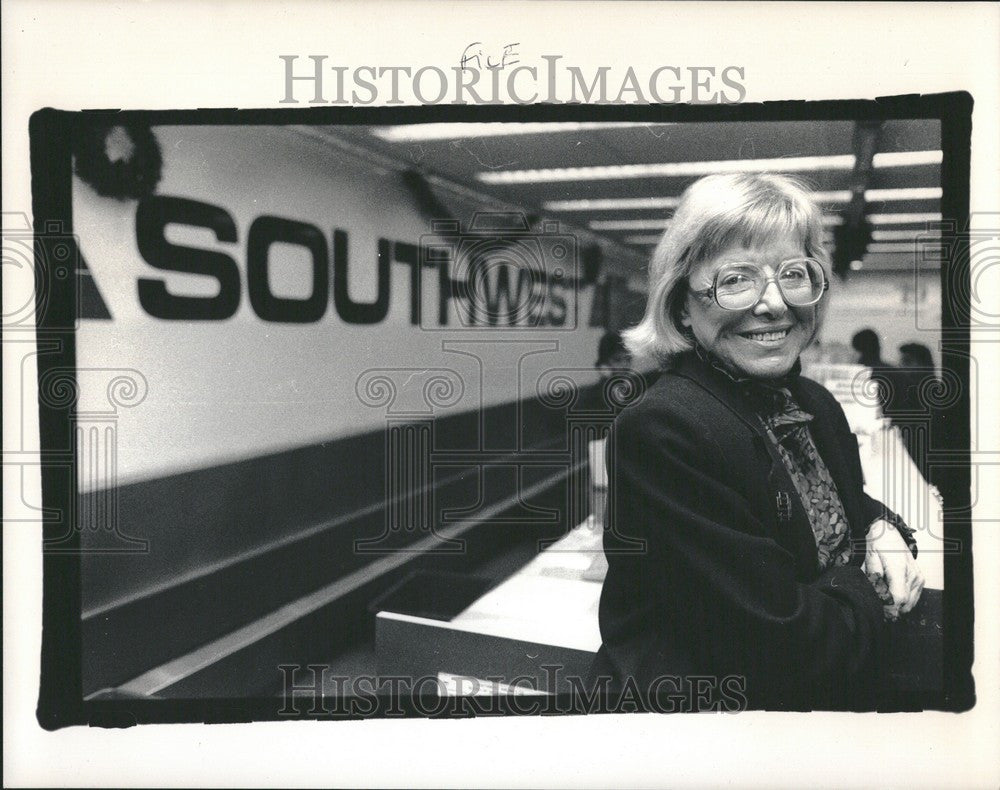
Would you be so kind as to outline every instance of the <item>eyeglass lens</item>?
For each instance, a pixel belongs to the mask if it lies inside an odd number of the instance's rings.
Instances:
[[[741,309],[753,306],[763,295],[768,279],[763,270],[754,264],[746,263],[732,263],[720,269],[716,277],[715,295],[720,306],[729,309]],[[822,295],[824,288],[824,275],[821,265],[813,259],[788,260],[780,266],[775,277],[784,300],[791,306],[803,306],[815,303]]]

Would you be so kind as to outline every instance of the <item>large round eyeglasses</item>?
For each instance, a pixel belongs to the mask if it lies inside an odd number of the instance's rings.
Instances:
[[[769,282],[775,281],[786,304],[797,307],[813,305],[820,301],[829,284],[822,266],[818,261],[810,258],[796,258],[782,262],[773,276],[768,276],[757,264],[736,262],[726,264],[717,271],[713,284],[710,288],[690,291],[696,295],[714,299],[721,308],[727,310],[742,310],[752,308],[760,301]]]

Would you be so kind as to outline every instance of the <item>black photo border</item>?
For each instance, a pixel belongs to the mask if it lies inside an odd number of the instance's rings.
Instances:
[[[600,121],[679,122],[934,119],[941,121],[942,217],[959,231],[968,229],[969,213],[972,96],[964,92],[927,95],[905,95],[866,100],[788,101],[730,105],[617,105],[433,106],[378,108],[333,108],[62,111],[45,107],[33,113],[29,125],[36,268],[53,259],[56,244],[72,243],[72,143],[77,125],[103,115],[141,124],[231,125],[396,124],[437,122]],[[74,725],[118,727],[157,722],[240,722],[285,720],[279,698],[169,700],[83,699],[82,679],[80,538],[74,529],[67,540],[60,514],[72,513],[77,495],[76,459],[66,452],[74,425],[74,403],[39,397],[43,538],[61,543],[59,552],[44,552],[40,693],[36,713],[40,726],[52,730]],[[962,712],[976,705],[973,677],[974,632],[970,442],[970,278],[967,238],[959,232],[941,269],[942,307],[942,358],[962,389],[957,400],[933,416],[946,430],[949,464],[942,472],[938,486],[947,507],[944,536],[962,549],[944,555],[944,691],[880,699],[877,710],[905,711],[934,710]],[[75,392],[76,276],[36,276],[37,341],[55,350],[37,356],[39,389],[54,376]],[[402,704],[407,715],[426,715],[426,707]],[[504,704],[495,710],[523,714],[524,707]],[[304,710],[298,718],[322,718]],[[551,712],[569,709],[556,702]],[[363,718],[355,713],[337,718]]]

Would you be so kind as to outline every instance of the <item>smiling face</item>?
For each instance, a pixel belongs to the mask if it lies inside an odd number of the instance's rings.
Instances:
[[[689,276],[689,288],[680,322],[691,329],[699,344],[718,359],[735,374],[762,379],[778,378],[788,373],[813,336],[816,327],[817,305],[790,308],[785,302],[775,281],[769,282],[759,302],[753,307],[739,311],[724,310],[710,297],[697,295],[691,292],[710,288],[714,283],[716,273],[722,266],[733,263],[754,263],[772,278],[782,261],[804,256],[802,242],[789,236],[783,236],[764,244],[747,247],[736,245],[695,266]]]

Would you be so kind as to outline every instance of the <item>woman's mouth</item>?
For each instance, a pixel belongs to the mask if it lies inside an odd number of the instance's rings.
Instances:
[[[741,333],[741,336],[754,341],[765,343],[778,343],[784,340],[790,332],[790,328],[785,328],[780,330],[776,330],[756,332],[749,332]]]

